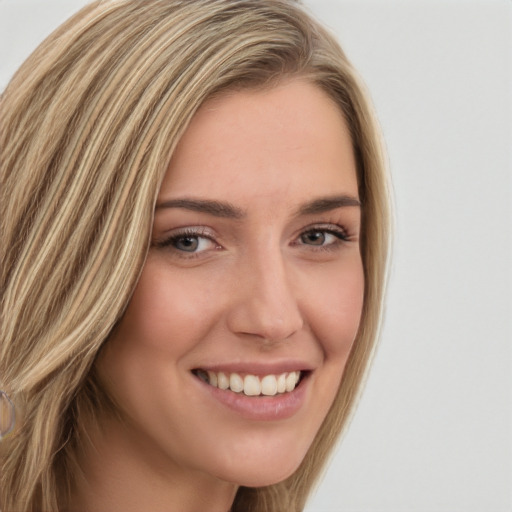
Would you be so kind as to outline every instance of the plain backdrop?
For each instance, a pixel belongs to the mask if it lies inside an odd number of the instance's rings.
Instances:
[[[386,140],[394,185],[396,222],[394,251],[385,322],[380,343],[363,397],[350,427],[333,458],[324,479],[306,510],[310,512],[512,512],[512,4],[510,0],[381,1],[305,0],[306,5],[334,31],[369,87]],[[0,89],[4,88],[16,67],[49,32],[86,2],[82,0],[0,0]]]

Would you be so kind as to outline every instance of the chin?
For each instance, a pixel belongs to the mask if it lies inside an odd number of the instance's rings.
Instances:
[[[296,464],[289,467],[273,467],[269,464],[264,467],[253,468],[249,468],[242,470],[235,475],[230,480],[234,483],[239,486],[255,488],[263,487],[277,484],[289,478],[298,468],[300,464]]]
[[[285,480],[295,473],[300,466],[305,456],[306,450],[300,450],[299,454],[295,445],[295,451],[272,449],[261,444],[253,455],[247,450],[244,457],[236,457],[236,460],[222,461],[223,468],[219,467],[216,473],[220,479],[234,483],[237,485],[247,487],[262,487],[276,484]]]

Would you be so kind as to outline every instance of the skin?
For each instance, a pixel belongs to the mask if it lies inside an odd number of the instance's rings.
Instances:
[[[360,213],[355,163],[348,129],[338,107],[318,87],[296,78],[269,89],[230,92],[203,104],[178,145],[159,193],[149,254],[126,314],[102,352],[97,364],[104,385],[120,406],[125,421],[103,418],[101,430],[92,435],[94,446],[84,447],[83,466],[86,477],[75,497],[76,510],[180,512],[225,511],[230,508],[238,486],[262,486],[279,482],[293,473],[302,461],[333,401],[359,324],[364,292],[364,276],[359,247]],[[221,368],[239,364],[261,368],[286,364],[309,369],[300,406],[288,419],[254,420],[230,409],[213,397],[208,386],[190,371],[199,368]],[[207,211],[184,201],[214,201],[225,206]]]

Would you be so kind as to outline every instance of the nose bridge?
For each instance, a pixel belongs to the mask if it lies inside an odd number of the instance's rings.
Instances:
[[[303,321],[294,287],[291,281],[290,271],[278,243],[273,243],[268,240],[256,250],[248,252],[243,258],[241,265],[241,275],[237,286],[236,299],[230,315],[231,327],[234,332],[255,335],[267,341],[277,342],[285,340],[302,327]]]

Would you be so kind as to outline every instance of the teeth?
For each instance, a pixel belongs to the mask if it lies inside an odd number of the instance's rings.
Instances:
[[[257,396],[261,394],[262,389],[262,385],[259,378],[253,375],[247,375],[244,379],[243,386],[243,390],[245,395],[252,396]]]
[[[278,375],[265,375],[261,379],[257,376],[249,374],[244,377],[237,373],[227,374],[223,372],[217,372],[200,370],[196,370],[195,373],[200,379],[214,387],[224,390],[228,389],[237,393],[243,393],[248,396],[272,396],[293,391],[300,380],[301,372],[299,371],[286,372]]]
[[[235,373],[232,373],[229,380],[230,384],[230,389],[235,392],[240,392],[244,390],[244,382],[242,378],[239,374]]]
[[[296,377],[295,372],[291,372],[287,375],[286,380],[286,391],[288,392],[292,391],[295,387],[297,380],[296,382]]]
[[[220,372],[217,375],[217,387],[223,390],[229,389],[230,381],[228,378],[224,373]],[[213,385],[211,381],[210,384],[212,384]]]
[[[286,373],[283,373],[282,375],[281,373],[277,379],[277,393],[284,393],[286,390]]]
[[[276,394],[277,392],[277,380],[275,376],[273,375],[267,375],[262,379],[261,384],[261,388],[262,394],[268,396],[272,396]],[[297,372],[292,372],[295,373],[299,373]]]
[[[208,372],[207,371],[208,375],[209,382],[212,386],[217,387],[218,383],[218,378],[216,373],[209,371]]]

